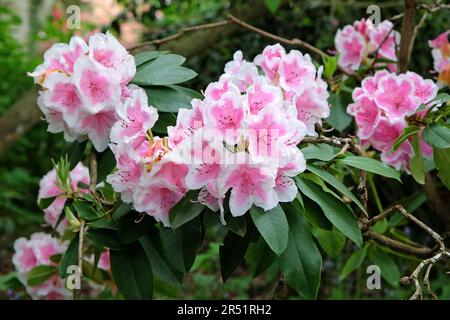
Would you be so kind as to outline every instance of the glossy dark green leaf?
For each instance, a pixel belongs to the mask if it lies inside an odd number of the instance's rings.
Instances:
[[[169,265],[163,255],[160,241],[159,236],[156,232],[156,234],[147,234],[139,239],[139,241],[144,249],[151,264],[155,276],[164,281],[170,283],[174,283],[179,284],[182,277],[179,273],[174,272]]]
[[[59,276],[64,279],[67,275],[67,270],[69,266],[78,264],[77,263],[78,257],[78,252],[79,240],[78,233],[71,241],[64,254],[60,262],[58,270],[59,270]]]
[[[450,148],[445,149],[435,148],[433,150],[433,155],[434,161],[438,170],[438,175],[443,184],[450,190]]]
[[[245,216],[235,217],[229,216],[225,219],[226,221],[226,226],[229,230],[242,237],[244,237],[246,233],[247,229],[247,221]]]
[[[250,266],[251,272],[253,277],[256,277],[262,273],[272,265],[277,257],[267,244],[263,238],[260,236],[256,243],[251,243],[247,251],[246,257],[246,261]]]
[[[156,220],[146,214],[142,217],[142,213],[132,212],[122,217],[118,222],[118,230],[120,241],[125,244],[133,242],[137,240],[145,234],[149,232],[152,228]]]
[[[363,170],[371,172],[376,174],[395,179],[401,182],[400,177],[400,172],[389,166],[377,160],[365,157],[355,156],[346,156],[346,157],[338,160],[338,161],[350,166]]]
[[[232,274],[237,267],[241,264],[244,258],[246,252],[249,245],[251,236],[249,231],[244,237],[238,235],[233,232],[228,232],[222,244],[219,249],[220,268],[223,282],[225,283]]]
[[[55,266],[43,265],[38,265],[29,272],[27,276],[27,282],[28,286],[33,287],[38,286],[45,282],[47,280],[53,275],[57,273],[57,269]]]
[[[151,265],[143,248],[140,245],[125,251],[119,251],[111,250],[110,252],[111,270],[114,281],[123,296],[128,299],[151,299],[153,295],[153,275]]]
[[[330,231],[318,228],[316,228],[312,231],[314,236],[318,241],[320,245],[325,252],[325,253],[334,258],[337,258],[341,253],[344,248],[346,241],[346,236],[338,230],[334,228]]]
[[[190,89],[176,85],[170,85],[168,86],[154,86],[146,87],[146,92],[149,100],[149,104],[155,107],[161,112],[177,112],[181,108],[192,109],[191,103],[192,99],[196,98],[200,98],[203,96],[201,94],[191,89]]]
[[[132,204],[130,203],[124,203],[122,202],[115,210],[112,215],[112,217],[114,220],[118,220],[125,215],[130,212],[132,208]]]
[[[84,154],[85,148],[86,150],[87,140],[86,140],[82,142],[75,141],[70,144],[66,148],[63,152],[63,154],[66,154],[70,163],[70,170],[72,170],[81,160]]]
[[[265,240],[270,248],[278,255],[284,252],[286,248],[288,240],[288,236],[289,226],[285,215],[280,205],[271,210],[265,211],[260,208],[253,206],[250,210],[251,216],[256,227],[261,235]]]
[[[450,128],[444,125],[440,124],[432,124],[431,126],[427,126],[423,131],[422,136],[426,143],[437,148],[445,149],[446,148],[450,148]]]
[[[284,276],[291,287],[295,289],[300,296],[305,299],[315,299],[317,295],[320,283],[322,260],[320,253],[313,239],[309,226],[303,217],[294,210],[290,204],[285,206],[285,211],[289,224],[289,239],[287,248],[280,257],[280,266]]]
[[[105,215],[104,214],[104,213],[96,209],[93,204],[87,202],[79,199],[76,199],[72,204],[74,208],[78,214],[79,217],[88,221],[90,221],[98,219]]]
[[[169,219],[171,223],[172,228],[176,229],[181,226],[190,221],[199,215],[205,208],[202,204],[198,202],[198,190],[191,190],[177,203],[175,205],[170,211],[169,215]]]
[[[397,264],[391,255],[378,247],[379,246],[371,246],[369,252],[369,257],[372,262],[380,268],[381,273],[381,277],[387,281],[390,285],[394,287],[398,287],[400,278],[401,276],[399,268]]]
[[[326,217],[323,212],[321,208],[313,201],[306,197],[302,200],[303,204],[302,205],[298,199],[294,199],[292,204],[297,211],[302,215],[303,215],[306,220],[313,225],[319,228],[327,230],[331,230],[333,225],[331,223]]]
[[[264,0],[264,2],[266,6],[273,15],[278,9],[282,2],[281,0]]]
[[[341,201],[331,194],[323,190],[320,186],[309,180],[298,177],[296,177],[295,180],[300,192],[318,204],[325,215],[335,227],[348,237],[360,247],[362,244],[362,236],[356,219],[351,210]]]
[[[312,159],[316,159],[327,162],[330,161],[336,157],[340,150],[329,145],[325,144],[313,144],[301,149],[305,159],[308,160]]]
[[[120,240],[118,232],[114,230],[108,229],[89,229],[86,233],[86,237],[90,240],[96,245],[100,247],[104,247],[116,250],[125,250],[131,247],[130,246],[122,244]]]
[[[406,127],[403,131],[401,135],[395,140],[392,146],[392,150],[394,151],[397,150],[400,145],[406,140],[410,137],[416,134],[422,129],[417,126],[413,125],[412,126]]]
[[[138,67],[149,61],[156,59],[160,54],[160,52],[158,51],[143,51],[145,52],[141,52],[135,55],[134,56],[135,63],[136,67]]]
[[[98,159],[97,160],[98,164],[97,173],[97,181],[100,182],[105,180],[107,175],[108,175],[112,172],[116,165],[116,162],[115,157],[111,150],[111,149],[108,148],[103,152],[98,155]]]
[[[354,252],[348,259],[345,264],[340,274],[339,279],[341,281],[345,279],[350,273],[359,268],[362,264],[367,254],[367,246],[364,246],[363,248],[359,250]]]
[[[43,210],[47,208],[55,201],[56,197],[50,197],[48,198],[44,198],[40,199],[38,205],[41,210]]]
[[[342,102],[341,97],[337,94],[331,93],[328,100],[331,106],[330,110],[330,114],[328,118],[326,118],[327,123],[334,127],[334,128],[340,132],[344,132],[351,123],[352,117],[346,112],[346,108]]]
[[[171,126],[175,126],[176,122],[176,115],[172,113],[168,113],[160,112],[159,115],[158,119],[152,129],[152,131],[161,134],[167,134],[167,127]]]
[[[424,160],[418,136],[416,135],[413,139],[412,144],[414,155],[409,161],[409,165],[411,173],[416,182],[420,184],[425,184],[425,173]]]
[[[317,175],[321,178],[326,182],[335,188],[344,195],[346,196],[354,202],[362,211],[367,212],[363,205],[362,204],[358,199],[343,183],[336,179],[333,175],[319,167],[314,165],[308,164],[307,169]]]
[[[174,58],[173,63],[168,63],[168,61],[161,61],[166,60],[168,55],[162,55],[156,59],[144,64],[138,69],[135,76],[132,81],[132,83],[145,86],[154,85],[169,85],[181,83],[192,79],[197,76],[197,73],[190,69],[180,66],[181,58]],[[169,55],[172,56],[178,56],[176,55]]]

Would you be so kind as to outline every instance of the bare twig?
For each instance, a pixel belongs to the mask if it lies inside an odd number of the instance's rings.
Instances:
[[[129,48],[129,51],[133,52],[137,50],[153,46],[158,46],[165,43],[172,41],[179,38],[185,34],[191,32],[222,27],[231,23],[231,22],[227,20],[223,20],[217,22],[204,24],[188,27],[183,28],[174,34],[167,37],[150,41],[144,42],[140,44],[133,47]]]
[[[90,155],[90,159],[89,168],[90,178],[89,189],[92,194],[95,194],[97,182],[97,161],[96,152],[93,150]]]

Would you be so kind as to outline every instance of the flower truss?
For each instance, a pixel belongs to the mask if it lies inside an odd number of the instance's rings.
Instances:
[[[396,71],[396,43],[398,46],[400,39],[400,35],[397,31],[393,30],[394,25],[390,21],[386,20],[382,22],[376,27],[371,20],[365,20],[364,18],[359,21],[355,21],[352,25],[346,25],[343,29],[339,29],[335,37],[335,46],[339,55],[338,63],[343,69],[350,70],[357,70],[363,65],[374,59],[378,60],[383,59],[394,62],[387,64],[389,70]]]
[[[234,60],[226,64],[224,73],[217,82],[209,84],[204,93],[205,98],[192,100],[192,109],[179,109],[176,126],[168,127],[168,138],[153,137],[150,131],[157,114],[148,107],[145,92],[138,88],[132,89],[130,104],[125,104],[118,114],[120,119],[114,124],[111,135],[111,148],[116,156],[118,170],[107,178],[116,192],[121,192],[123,202],[133,202],[135,210],[148,213],[169,226],[169,210],[190,190],[200,189],[198,201],[214,211],[219,211],[224,224],[224,201],[229,191],[229,208],[233,217],[245,214],[254,204],[266,210],[272,209],[280,202],[290,202],[296,197],[297,189],[291,177],[305,170],[305,161],[297,145],[305,135],[316,135],[315,125],[329,115],[327,85],[321,78],[321,67],[318,71],[309,57],[295,50],[286,53],[283,47],[277,44],[265,48],[262,54],[258,55],[253,63],[244,60],[241,51],[234,53]],[[261,75],[258,70],[258,65],[264,71]]]
[[[360,87],[355,88],[353,92],[353,103],[348,106],[347,112],[355,117],[358,130],[357,134],[363,145],[371,145],[377,150],[381,152],[381,160],[399,170],[402,166],[405,170],[409,170],[409,161],[414,154],[410,141],[406,140],[394,152],[392,148],[394,143],[408,125],[407,117],[417,114],[421,118],[431,106],[430,101],[436,96],[438,88],[432,80],[425,80],[419,75],[413,72],[397,75],[383,70],[375,73],[375,75],[364,79]],[[433,152],[432,148],[420,138],[421,150],[426,156],[431,157]]]
[[[432,55],[434,62],[434,69],[438,74],[438,80],[440,84],[450,86],[450,47],[449,38],[450,30],[448,30],[441,34],[433,40],[429,40],[429,44],[432,49]]]
[[[89,137],[97,151],[104,151],[108,145],[111,126],[116,120],[116,108],[126,101],[127,85],[133,77],[136,71],[134,60],[112,35],[99,33],[91,36],[87,45],[81,38],[74,36],[68,44],[57,43],[47,50],[44,56],[44,63],[40,65],[30,74],[42,88],[39,95],[38,104],[48,123],[48,131],[54,133],[63,132],[66,141],[83,140]]]

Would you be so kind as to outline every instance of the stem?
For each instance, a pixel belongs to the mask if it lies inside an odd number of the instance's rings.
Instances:
[[[80,288],[74,290],[74,297],[73,295],[74,300],[80,300],[81,292],[81,288],[83,273],[82,269],[83,253],[84,232],[85,222],[82,218],[80,224],[79,238],[78,255],[78,268],[79,274]]]
[[[398,62],[398,73],[405,73],[407,70],[409,65],[412,49],[414,42],[415,17],[416,9],[416,0],[405,0],[405,7],[404,14],[402,22],[401,31],[401,38],[399,55]]]
[[[379,213],[382,213],[384,210],[375,184],[373,180],[373,175],[369,175],[369,177],[368,178],[370,187],[373,194],[374,199],[378,209]]]

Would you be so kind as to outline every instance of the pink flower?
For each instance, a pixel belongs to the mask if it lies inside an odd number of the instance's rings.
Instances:
[[[153,126],[158,118],[157,110],[153,107],[148,105],[148,100],[145,91],[139,87],[134,85],[130,85],[130,92],[129,96],[124,103],[117,107],[117,115],[119,119],[112,127],[111,132],[111,141],[117,143],[122,140],[126,143],[132,139],[135,140],[135,146],[140,145],[146,137],[145,133],[147,129],[153,127]]]
[[[246,164],[229,165],[223,179],[223,185],[225,190],[231,189],[230,199],[229,201],[230,211],[233,216],[240,216],[244,214],[254,205],[261,207],[265,210],[269,210],[274,208],[278,202],[277,196],[274,190],[276,174],[273,168],[269,168],[256,164],[244,163]]]
[[[310,56],[308,54],[304,55],[299,51],[295,50],[291,50],[288,54],[286,54],[280,63],[280,84],[283,89],[287,91],[296,91],[300,89],[308,81],[314,79],[316,74],[316,70],[314,65],[311,60]]]
[[[40,233],[34,233],[29,240],[22,238],[17,239],[14,244],[14,248],[15,252],[12,258],[12,261],[18,273],[18,278],[24,285],[28,293],[34,299],[46,298],[51,299],[56,298],[63,299],[69,296],[69,291],[64,288],[64,282],[56,275],[51,277],[43,283],[34,287],[29,287],[27,283],[28,273],[34,268],[40,265],[55,265],[50,259],[53,255],[65,253],[66,245],[62,243],[48,234]]]
[[[278,78],[278,74],[280,61],[284,58],[285,54],[285,50],[280,44],[276,44],[271,46],[267,46],[263,51],[262,54],[257,55],[254,59],[254,63],[262,68],[266,76],[272,81]]]
[[[357,100],[354,104],[356,107],[350,105],[349,108],[356,108],[354,115],[359,126],[358,135],[361,139],[367,139],[372,135],[380,120],[380,111],[378,107],[372,99],[367,97],[363,97]]]
[[[107,110],[90,115],[86,115],[81,121],[79,125],[79,129],[81,133],[86,134],[92,142],[96,150],[100,152],[104,151],[108,146],[110,139],[110,133],[112,125],[117,121],[116,114],[114,111],[105,111]]]
[[[122,83],[128,83],[134,77],[136,70],[134,59],[110,32],[105,33],[107,34],[98,33],[90,37],[89,42],[89,54],[91,58],[109,70],[116,74]]]
[[[252,63],[243,60],[243,56],[242,51],[236,51],[233,56],[233,61],[228,62],[225,66],[225,74],[229,75],[232,82],[234,84],[238,87],[241,92],[245,92],[249,85],[253,83],[255,78],[258,76],[258,72],[256,66]]]
[[[288,161],[281,167],[278,170],[275,182],[275,187],[274,189],[277,195],[278,201],[283,202],[290,202],[294,200],[297,194],[297,188],[294,181],[291,177],[295,177],[306,169],[306,162],[302,154],[297,147],[290,150]]]
[[[268,84],[265,80],[265,78],[260,77],[255,80],[254,84],[250,86],[247,90],[248,105],[250,109],[250,113],[256,114],[263,109],[269,105],[273,104],[278,105],[282,103],[282,93],[280,89],[274,86]]]
[[[108,250],[104,251],[100,256],[98,263],[98,268],[105,270],[110,270],[110,255],[109,248]]]
[[[342,31],[338,29],[335,39],[335,44],[336,48],[340,54],[338,62],[341,67],[348,69],[357,70],[360,66],[364,53],[365,45],[365,41],[362,35],[352,26],[346,26]]]
[[[44,218],[47,223],[54,228],[60,216],[66,201],[66,197],[63,191],[57,186],[57,179],[56,171],[54,168],[42,177],[39,184],[40,187],[37,202],[39,203],[41,199],[57,197],[48,207],[43,210],[45,214]],[[80,161],[72,170],[69,174],[73,191],[78,191],[78,182],[82,182],[87,185],[89,184],[89,170]],[[62,234],[68,222],[64,219],[57,228],[57,231]],[[81,189],[80,192],[86,192],[86,189]]]
[[[364,64],[374,58],[382,58],[396,61],[396,47],[400,41],[400,35],[397,31],[393,30],[393,26],[392,22],[385,20],[376,26],[369,20],[363,19],[356,21],[352,25],[348,25],[343,28],[338,30],[335,39],[335,46],[339,55],[338,64],[343,68],[349,70],[358,70],[362,64]],[[396,63],[388,63],[387,66],[390,71],[396,71]],[[376,52],[377,56],[373,57]]]
[[[413,95],[415,91],[414,82],[407,76],[403,76],[387,75],[380,80],[378,89],[374,96],[375,96],[375,100],[378,106],[386,112],[387,117],[393,120],[402,119],[406,115],[411,115],[417,110],[421,102],[419,98]]]

